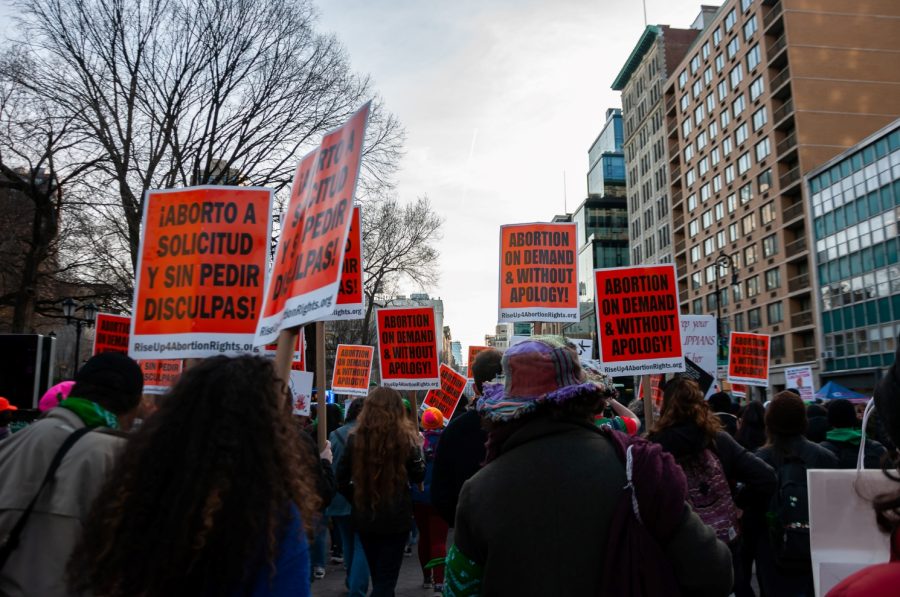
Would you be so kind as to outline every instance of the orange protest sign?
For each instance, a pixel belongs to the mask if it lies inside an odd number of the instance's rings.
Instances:
[[[306,371],[306,354],[307,344],[304,331],[301,327],[297,337],[291,364],[291,370],[296,371]],[[274,358],[277,351],[277,344],[273,343],[266,345],[258,350],[260,355],[270,358]]]
[[[648,265],[600,269],[594,270],[597,315],[599,330],[599,354],[602,369],[611,376],[622,376],[673,373],[685,371],[681,334],[679,301],[675,265]]]
[[[651,398],[654,405],[657,409],[661,408],[663,399],[663,392],[662,385],[665,376],[660,374],[654,374],[649,376],[650,378],[650,388]],[[643,399],[644,393],[644,389],[643,384],[644,378],[642,375],[637,396]]]
[[[332,392],[339,394],[346,394],[354,396],[364,396],[368,395],[371,370],[374,354],[373,346],[355,345],[339,345],[337,348],[332,383]]]
[[[575,223],[533,223],[501,226],[500,245],[499,322],[552,322],[579,321],[577,250],[577,232]]]
[[[729,340],[729,362],[727,379],[731,383],[767,387],[769,383],[769,347],[770,335],[739,332],[731,332]]]
[[[476,357],[478,353],[489,349],[489,347],[483,346],[468,346],[467,377],[469,380],[474,379],[472,372],[472,366]]]
[[[137,360],[144,377],[144,383],[143,394],[165,394],[173,386],[180,376],[182,369],[182,360]]]
[[[353,207],[353,199],[359,172],[369,107],[368,102],[343,126],[325,135],[319,147],[302,159],[296,170],[289,202],[281,220],[282,228],[272,269],[267,283],[262,314],[257,329],[257,345],[275,341],[279,331],[331,316],[335,309]]]
[[[322,319],[327,321],[360,319],[364,319],[363,266],[362,235],[361,222],[361,206],[354,206],[352,217],[345,250],[337,303],[332,315]]]
[[[438,349],[434,311],[433,307],[419,307],[415,308],[394,308],[377,310],[376,317],[381,379],[383,386],[403,390],[415,390],[439,388]]]
[[[440,369],[440,389],[429,390],[423,402],[424,406],[437,408],[443,414],[445,426],[449,421],[456,409],[467,383],[466,378],[445,364],[441,364]]]
[[[147,192],[143,216],[143,232],[137,269],[129,356],[141,359],[201,358],[220,354],[237,354],[251,352],[258,318],[261,311],[270,244],[272,191],[260,188],[208,186]]]
[[[98,313],[96,317],[93,351],[93,356],[108,351],[128,354],[130,325],[131,317],[104,313]]]

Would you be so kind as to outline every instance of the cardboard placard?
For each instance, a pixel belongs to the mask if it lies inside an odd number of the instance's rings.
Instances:
[[[660,374],[653,374],[649,376],[650,380],[650,384],[651,396],[654,406],[657,410],[661,409],[663,400],[663,392],[662,385],[665,376]],[[637,396],[642,399],[644,395],[644,391],[643,384],[644,376],[641,375]]]
[[[275,341],[280,331],[332,316],[336,306],[353,208],[353,201],[359,172],[369,108],[368,102],[342,126],[325,135],[319,147],[302,159],[296,170],[289,202],[281,220],[282,228],[272,269],[266,285],[262,314],[257,328],[256,343],[260,345]]]
[[[147,191],[143,217],[143,231],[137,268],[129,356],[138,359],[201,358],[222,354],[236,355],[252,351],[257,323],[261,310],[270,247],[272,191],[263,188],[204,186],[181,189]]]
[[[361,207],[357,205],[353,209],[353,213],[345,250],[339,289],[336,306],[332,315],[322,318],[326,321],[363,319],[365,310],[365,295],[363,291],[363,275],[364,269],[362,240]]]
[[[614,377],[622,376],[675,373],[685,371],[681,336],[680,313],[675,265],[646,265],[600,269],[595,270],[596,307],[599,329],[599,361],[604,372]]]
[[[795,389],[800,393],[801,399],[807,402],[814,401],[815,395],[812,368],[809,366],[800,366],[796,367],[787,367],[784,372],[786,381],[785,386],[786,389]]]
[[[337,345],[336,355],[332,383],[332,391],[338,394],[347,394],[353,396],[368,396],[369,386],[374,350],[373,346],[357,345]]]
[[[717,391],[715,381],[718,375],[717,360],[717,352],[718,342],[715,316],[707,315],[680,315],[683,352],[686,360],[686,368],[688,368],[687,359],[691,360],[694,364],[712,377],[713,382],[705,392],[705,399]]]
[[[577,231],[575,223],[531,223],[500,226],[500,243],[499,322],[579,322],[578,294]]]
[[[294,415],[303,416],[310,416],[311,408],[311,398],[314,374],[311,372],[292,370],[290,373],[289,386],[292,398],[292,411]]]
[[[444,418],[444,425],[448,424],[463,394],[467,382],[466,378],[445,364],[441,364],[440,369],[440,388],[431,390],[427,394],[423,402],[424,407],[434,407],[441,411]]]
[[[739,398],[746,398],[747,394],[747,389],[746,385],[740,384],[731,384],[731,392],[734,397]]]
[[[306,371],[306,360],[307,344],[304,329],[300,328],[297,338],[291,364],[291,370],[300,371]],[[271,343],[255,350],[260,354],[268,358],[274,358],[277,351],[277,343]]]
[[[144,377],[143,394],[159,395],[167,393],[177,381],[182,371],[183,364],[181,360],[176,359],[172,360],[168,359],[158,360],[137,360]]]
[[[383,386],[401,390],[412,390],[435,389],[440,387],[438,360],[438,343],[441,337],[437,334],[433,307],[377,309],[376,316],[381,382]]]
[[[130,316],[126,316],[103,313],[98,313],[96,317],[93,350],[92,354],[96,355],[105,352],[128,353],[131,321]]]
[[[689,358],[685,358],[686,370],[681,375],[697,382],[705,398],[715,392],[715,377],[700,367]]]
[[[729,344],[728,382],[764,387],[769,387],[769,353],[770,335],[740,332],[731,332]]]
[[[468,349],[467,372],[467,379],[473,380],[472,366],[477,355],[479,353],[490,348],[486,346],[469,346]]]

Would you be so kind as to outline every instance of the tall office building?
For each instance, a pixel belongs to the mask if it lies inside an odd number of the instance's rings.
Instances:
[[[771,389],[784,385],[783,367],[803,362],[821,371],[815,328],[814,296],[810,278],[810,217],[801,176],[894,120],[900,113],[900,73],[896,60],[900,47],[896,26],[900,4],[894,0],[849,3],[832,0],[728,0],[701,33],[666,84],[665,98],[674,246],[683,312],[719,314],[723,334],[732,329],[771,334]]]
[[[666,132],[664,121],[663,91],[668,76],[684,57],[691,43],[700,32],[696,29],[677,29],[664,25],[647,26],[613,83],[611,89],[622,92],[624,131],[624,153],[627,182],[627,197],[631,259],[632,264],[649,263],[667,263],[673,261],[671,234],[672,229],[666,151]]]
[[[819,311],[817,331],[822,347],[822,382],[831,380],[864,393],[871,391],[895,358],[896,339],[900,333],[900,171],[900,118],[888,126],[809,173],[805,181],[813,228],[816,289],[814,301]]]

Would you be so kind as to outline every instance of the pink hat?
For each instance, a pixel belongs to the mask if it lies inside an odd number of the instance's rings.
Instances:
[[[57,406],[59,402],[67,398],[75,384],[75,381],[63,381],[48,389],[39,401],[39,410],[43,412],[47,411]]]

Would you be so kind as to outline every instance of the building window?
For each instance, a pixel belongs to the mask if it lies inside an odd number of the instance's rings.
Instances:
[[[700,272],[695,272],[691,274],[691,285],[693,290],[699,289],[702,285],[702,278]],[[698,257],[699,260],[699,251],[697,251]],[[693,247],[692,249],[692,255],[693,253]]]
[[[720,159],[720,152],[718,147],[713,147],[710,153],[711,165],[714,167],[719,163]]]
[[[725,180],[726,184],[730,184],[734,182],[735,176],[735,169],[733,164],[729,164],[725,169]]]
[[[742,219],[742,233],[746,236],[753,232],[756,228],[756,219],[754,213],[750,213]]]
[[[760,308],[751,309],[747,312],[748,318],[748,326],[750,330],[758,329],[761,325],[761,321],[760,316],[761,312]]]
[[[740,48],[740,43],[739,39],[736,35],[729,42],[726,48],[726,54],[729,60],[735,57]]]
[[[704,108],[703,104],[699,104],[694,110],[694,124],[698,127],[703,120],[704,116]]]
[[[747,62],[747,68],[749,72],[756,68],[759,64],[761,59],[759,44],[757,43],[750,49],[748,53],[746,58]]]
[[[694,153],[693,144],[689,144],[685,147],[684,152],[684,156],[685,162],[687,162],[691,161],[694,155]]]
[[[765,274],[766,284],[766,290],[770,291],[776,289],[780,287],[780,270],[777,268],[772,268],[774,269],[767,270]]]
[[[702,131],[698,133],[696,140],[697,150],[700,151],[704,149],[707,144],[707,135],[706,131]]]
[[[732,90],[736,91],[739,85],[743,78],[743,69],[742,64],[738,63],[729,73],[729,78]]]
[[[692,310],[694,314],[703,314],[702,301],[702,299],[696,299],[693,301],[693,305]]]
[[[759,283],[758,276],[751,276],[747,281],[747,298],[753,298],[759,294]]]
[[[778,250],[777,234],[772,234],[772,235],[765,237],[762,242],[763,246],[763,254],[765,258],[771,257],[777,254]]]
[[[761,76],[754,80],[751,84],[750,89],[750,95],[751,101],[754,101],[761,96],[764,91],[764,84],[763,77]]]
[[[755,145],[755,153],[757,162],[760,163],[769,155],[770,151],[770,142],[767,136]]]
[[[775,359],[779,359],[785,357],[785,347],[784,336],[773,336],[770,340],[770,358]]]
[[[767,225],[771,223],[775,220],[776,216],[776,210],[774,202],[769,202],[761,208],[761,221],[762,225]]]
[[[718,194],[722,189],[722,180],[721,175],[716,175],[712,178],[713,192]]]
[[[704,255],[709,256],[715,252],[715,239],[711,237],[704,240]]]
[[[683,121],[682,126],[683,137],[686,139],[690,134],[692,130],[692,124],[690,116]]]
[[[698,99],[701,95],[702,89],[702,83],[698,80],[693,83],[692,88],[692,95],[694,99]]]
[[[700,188],[700,198],[702,203],[706,203],[709,199],[711,195],[710,194],[710,184],[705,182]]]
[[[719,249],[723,249],[726,245],[726,235],[724,230],[717,231],[716,237],[717,245]]]
[[[701,49],[701,53],[704,60],[708,58],[710,54],[710,44],[711,43],[708,42],[704,43]]]
[[[703,79],[704,81],[704,85],[708,87],[711,83],[712,79],[712,71],[710,67],[707,67],[704,71]]]
[[[694,219],[689,222],[688,230],[691,237],[695,237],[699,232],[699,225],[697,219]]]
[[[742,12],[747,12],[747,11],[752,4],[754,0],[741,0],[741,6]]]
[[[715,60],[715,69],[717,74],[721,72],[725,65],[725,57],[721,52],[716,55]]]
[[[756,246],[757,245],[753,244],[744,248],[744,262],[746,266],[751,266],[755,264],[757,260],[757,251]]]
[[[724,206],[722,202],[716,203],[714,208],[715,214],[715,218],[717,222],[722,220],[724,217]]]
[[[720,102],[725,100],[728,94],[727,82],[724,79],[717,84],[717,95]],[[723,123],[723,127],[726,123]]]
[[[732,193],[728,195],[727,199],[728,213],[731,214],[735,212],[736,208],[736,195]]]
[[[737,15],[735,9],[732,9],[726,16],[724,23],[726,32],[730,32],[736,23]]]
[[[701,254],[699,245],[691,247],[690,251],[691,261],[696,264],[701,258]],[[699,281],[700,275],[701,274],[697,273],[696,276]]]
[[[683,94],[680,100],[680,108],[682,112],[686,112],[690,102],[689,94]]]
[[[701,218],[701,222],[704,229],[711,227],[712,223],[712,210],[707,210],[703,212]]]
[[[723,156],[727,156],[731,153],[733,146],[732,140],[730,136],[726,136],[722,142],[722,150]]]
[[[741,204],[743,205],[747,203],[752,200],[753,196],[752,189],[751,185],[748,183],[740,188],[739,191]]]
[[[706,280],[707,284],[714,284],[716,279],[716,275],[717,275],[716,271],[717,265],[710,265],[705,268],[705,272]]]
[[[736,242],[739,236],[738,225],[737,223],[729,224],[728,230],[730,242]]]
[[[710,123],[709,128],[709,134],[710,140],[713,140],[718,134],[718,125],[714,120]]]
[[[736,129],[735,134],[735,140],[737,145],[743,144],[747,139],[749,135],[749,131],[747,123],[743,123]]]
[[[678,79],[679,89],[682,90],[685,88],[687,81],[687,74],[686,70],[683,70],[679,75]]]
[[[692,168],[687,171],[685,176],[686,184],[689,187],[693,185],[696,180],[696,175],[695,170]]]
[[[742,283],[739,282],[738,284],[732,286],[733,301],[736,303],[742,300],[742,287],[743,289]]]
[[[687,205],[688,203],[688,210],[689,212],[694,210],[697,206],[697,197],[696,193],[692,193],[688,198]]]
[[[757,30],[757,19],[755,14],[745,21],[743,28],[744,36],[745,41],[749,41],[752,36]]]
[[[709,162],[708,157],[703,157],[698,163],[698,170],[700,176],[704,176],[708,171],[709,167]],[[704,145],[700,145],[701,140],[699,136],[697,141],[698,145],[698,149],[702,149],[705,144],[705,138],[704,141]],[[703,135],[705,136],[705,132]]]
[[[715,293],[707,294],[706,301],[708,311],[712,312],[716,311],[718,306],[717,303],[717,298]]]
[[[712,37],[714,45],[717,46],[719,45],[722,39],[722,31],[720,27],[718,27],[713,31],[713,35]]]
[[[690,71],[691,75],[695,75],[700,65],[700,59],[699,55],[694,55],[690,62]]]
[[[745,101],[743,94],[740,94],[732,103],[732,108],[733,116],[736,118],[742,113],[746,106]]]
[[[754,133],[760,129],[768,122],[767,117],[767,108],[763,106],[755,112],[752,117],[753,129]]]
[[[757,182],[758,192],[761,194],[771,190],[772,178],[771,168],[764,171],[757,176]]]
[[[749,152],[744,152],[738,159],[737,166],[738,164],[738,174],[741,175],[745,174],[751,167],[751,160]]]
[[[707,95],[706,100],[706,111],[710,116],[710,117],[714,119],[715,99],[712,92]]]

